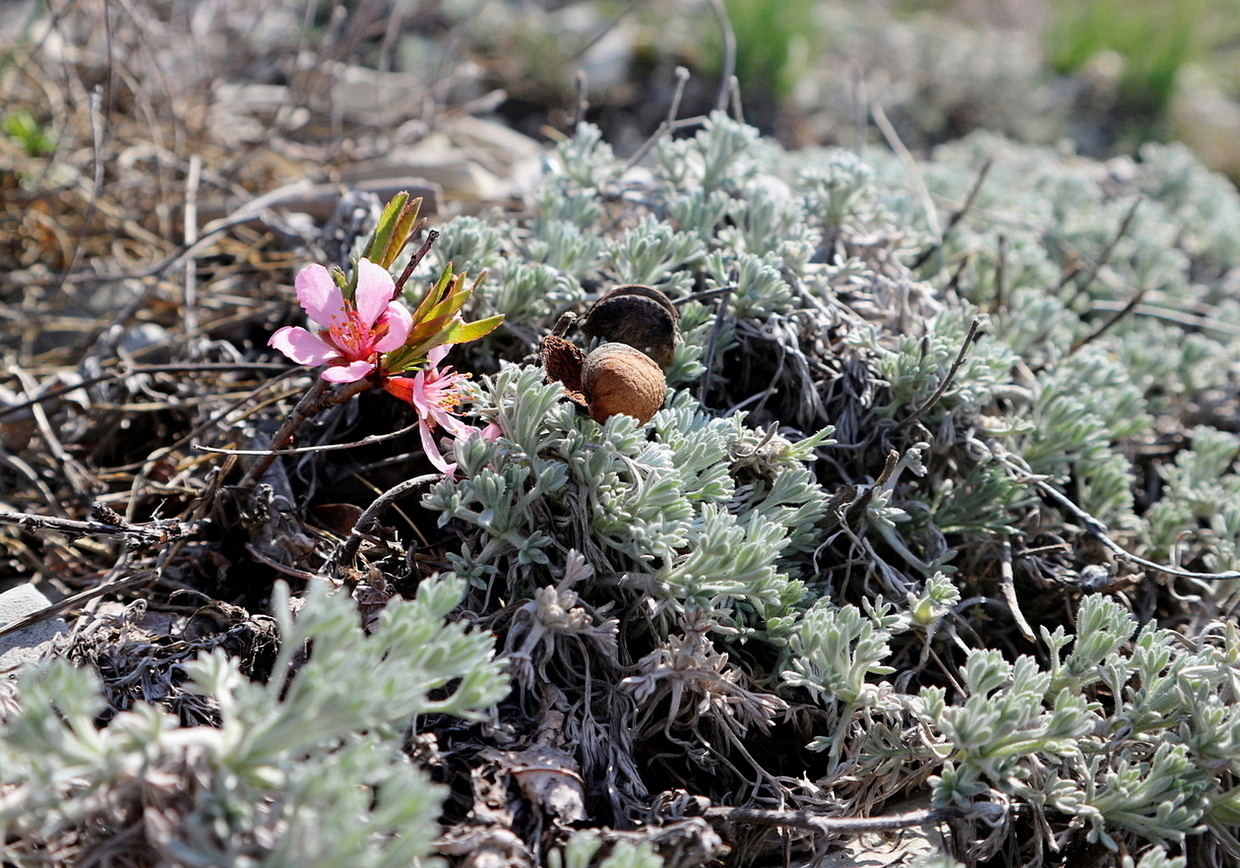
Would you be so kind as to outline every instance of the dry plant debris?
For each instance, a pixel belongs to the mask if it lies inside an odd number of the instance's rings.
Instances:
[[[921,865],[1232,865],[1240,855],[1239,417],[1240,197],[1181,150],[1162,147],[1104,165],[977,135],[913,166],[888,153],[786,152],[724,112],[648,143],[649,163],[620,162],[588,123],[547,153],[538,183],[486,212],[445,190],[430,231],[401,195],[385,208],[371,190],[347,189],[325,224],[301,217],[287,185],[328,183],[418,129],[409,118],[343,116],[339,89],[365,79],[345,62],[379,33],[375,3],[293,52],[280,5],[261,15],[241,2],[207,31],[188,8],[78,3],[32,21],[0,69],[5,111],[25,111],[45,135],[0,136],[5,381],[0,396],[0,520],[5,584],[51,590],[71,632],[48,659],[0,681],[0,848],[13,865],[422,864],[434,854],[459,865],[827,864],[846,841],[939,830]],[[581,413],[564,389],[591,400],[588,339],[626,341],[603,313],[609,290],[653,302],[658,335],[632,338],[663,383],[650,416]],[[321,325],[335,312],[360,331],[315,344],[306,328],[293,288],[300,272],[301,308]],[[279,105],[235,98],[239,84],[281,79]],[[566,312],[585,315],[579,347],[554,326]],[[192,63],[176,47],[185,31],[204,34]],[[204,226],[207,202],[231,203]]]

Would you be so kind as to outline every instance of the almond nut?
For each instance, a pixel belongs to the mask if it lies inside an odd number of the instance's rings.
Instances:
[[[635,418],[643,425],[662,407],[665,398],[666,384],[662,369],[649,355],[624,343],[609,342],[601,345],[588,354],[582,369],[582,384],[591,417],[600,423],[616,414],[625,414]]]

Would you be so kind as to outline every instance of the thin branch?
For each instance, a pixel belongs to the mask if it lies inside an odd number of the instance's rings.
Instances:
[[[739,123],[744,124],[745,120],[739,79],[736,75],[732,75],[729,80],[729,89],[733,114],[733,118]]]
[[[916,159],[904,144],[880,105],[876,102],[871,109],[871,114],[880,131],[891,148],[897,153],[912,175],[932,233],[941,237],[942,233],[939,222],[937,209],[932,196],[926,184],[919,165]]]
[[[1085,292],[1097,277],[1101,270],[1109,261],[1120,241],[1127,233],[1141,203],[1141,199],[1136,199],[1127,211],[1116,232],[1076,289],[1074,296],[1079,296]]]
[[[1119,558],[1149,569],[1175,576],[1200,580],[1221,581],[1240,579],[1240,571],[1234,570],[1211,573],[1192,571],[1181,568],[1159,564],[1129,552],[1112,539],[1106,525],[1075,504],[1065,495],[1048,483],[1036,480],[1035,485],[1044,493],[1082,521],[1086,529],[1115,554]]]
[[[400,483],[384,492],[375,499],[357,519],[349,535],[337,548],[328,559],[323,572],[331,572],[337,565],[351,561],[355,556],[366,533],[382,512],[392,503],[417,487],[437,481],[442,478],[442,474],[436,473],[420,476]]]
[[[708,394],[718,341],[727,313],[730,295],[737,287],[733,284],[724,287],[717,305],[716,318],[702,355],[704,370],[699,383],[698,400],[705,405]]]
[[[202,157],[197,153],[193,153],[190,158],[186,182],[186,196],[184,208],[184,244],[191,249],[198,238],[198,198],[202,167]],[[186,258],[183,288],[184,316],[184,325],[186,337],[191,337],[198,331],[197,298],[197,259],[191,256]]]
[[[113,66],[109,61],[104,82],[93,89],[89,98],[89,104],[92,134],[94,170],[89,197],[71,255],[61,274],[57,288],[58,293],[65,291],[69,275],[75,271],[86,239],[90,232],[97,210],[105,179],[106,159],[104,152],[106,136],[105,124],[106,120],[102,107],[105,91],[108,104],[111,104]],[[106,6],[104,12],[105,40],[110,62],[112,53],[112,19]]]
[[[972,186],[962,206],[951,213],[946,226],[943,230],[937,242],[929,247],[909,266],[911,270],[916,270],[932,256],[941,249],[951,231],[964,217],[971,209],[982,186],[993,165],[993,158],[988,157],[982,165]]]
[[[719,25],[724,52],[722,73],[714,105],[715,111],[724,111],[727,107],[735,74],[737,55],[737,39],[726,8],[721,0],[710,0],[710,5]],[[737,105],[739,109],[739,99]]]
[[[162,259],[144,267],[110,273],[100,273],[96,271],[65,272],[56,278],[60,285],[71,285],[139,280],[163,276],[179,267],[203,250],[231,228],[252,221],[267,209],[293,201],[315,189],[317,185],[306,178],[283,186],[253,199],[243,204],[229,216],[210,221],[202,229],[197,241],[190,245],[183,244]],[[46,281],[31,280],[32,283],[46,283]]]
[[[704,301],[729,294],[737,287],[730,285],[708,290],[704,290],[670,300],[673,306],[678,307],[693,301]]]
[[[1240,579],[1240,571],[1233,570],[1210,573],[1187,570],[1179,567],[1160,564],[1129,552],[1111,538],[1109,529],[1104,523],[1087,512],[1043,478],[1036,476],[1026,467],[1022,467],[1017,458],[1007,451],[992,445],[991,451],[999,461],[1011,470],[1024,477],[1048,497],[1080,521],[1085,530],[1091,534],[1120,559],[1154,571],[1183,578],[1210,581],[1223,581]]]
[[[122,521],[106,520],[81,520],[12,511],[0,511],[0,524],[22,527],[29,530],[51,530],[74,536],[95,536],[125,539],[130,546],[139,547],[162,545],[172,540],[188,535],[193,530],[178,521],[158,521],[148,524],[133,524]]]
[[[858,835],[912,828],[943,821],[958,815],[952,808],[926,809],[884,816],[864,817],[830,817],[817,815],[807,811],[776,810],[740,807],[711,807],[706,809],[705,816],[708,820],[720,821],[735,825],[777,826],[838,835]]]
[[[1134,294],[1124,306],[1113,313],[1110,317],[1091,332],[1073,343],[1068,352],[1068,356],[1073,355],[1082,348],[1100,337],[1124,318],[1134,312],[1146,294],[1147,290],[1143,288]]]
[[[584,120],[589,107],[588,96],[588,84],[585,70],[578,69],[574,77],[574,102],[568,131],[570,135],[574,134],[579,126]]]
[[[873,483],[865,486],[858,494],[856,486],[849,486],[840,493],[849,493],[849,488],[854,496],[852,500],[837,507],[837,511],[845,526],[870,505],[876,492],[881,490],[890,480],[898,465],[901,455],[896,449],[890,449],[886,457],[884,467]]]
[[[747,459],[755,455],[769,444],[776,434],[778,426],[778,422],[773,422],[768,426],[762,439],[749,450],[738,450],[736,457],[740,459]]]
[[[335,451],[342,451],[375,444],[398,438],[415,430],[421,423],[420,419],[400,429],[382,434],[369,435],[359,440],[346,443],[322,444],[310,446],[279,449],[235,449],[194,444],[193,449],[206,453],[239,456],[266,456],[270,455],[283,456]]]
[[[676,118],[687,82],[690,76],[689,70],[682,66],[677,66],[675,70],[676,82],[672,100],[667,115],[656,130],[637,150],[625,165],[621,173],[627,172],[638,164],[665,133],[677,126]]]
[[[66,479],[80,499],[88,500],[91,483],[81,465],[69,455],[52,426],[41,404],[35,403],[30,409],[45,446],[65,472]],[[25,394],[30,394],[37,390],[37,384],[32,377],[15,363],[9,363],[8,368],[9,372],[16,377],[21,384]]]
[[[403,290],[413,272],[427,254],[440,234],[439,230],[432,229],[428,232],[425,240],[421,246],[412,256],[409,263],[395,282],[394,294],[398,296]]]
[[[1132,312],[1139,316],[1145,316],[1196,330],[1212,331],[1235,338],[1240,338],[1240,327],[1228,324],[1208,315],[1190,313],[1154,305],[1138,304]],[[1127,304],[1106,300],[1098,300],[1091,303],[1092,310],[1111,311],[1122,310]]]
[[[630,14],[643,0],[630,0],[627,6],[614,15],[610,21],[602,26],[584,43],[576,47],[574,51],[558,59],[554,63],[526,75],[525,79],[526,83],[543,81],[544,77],[583,57],[597,44],[616,28],[624,18]],[[466,23],[473,20],[473,16],[466,19]],[[511,93],[514,89],[510,87],[506,89]]]
[[[343,385],[341,389],[332,391],[327,381],[317,378],[313,387],[302,398],[272,438],[269,450],[252,465],[240,482],[241,488],[251,488],[255,486],[283,448],[292,440],[298,427],[312,416],[329,407],[338,405],[357,394],[372,387],[373,383],[365,379]]]
[[[300,580],[311,581],[322,578],[321,575],[297,569],[275,561],[251,543],[246,543],[244,547],[251,556],[280,573]]]
[[[179,438],[154,450],[144,460],[112,468],[113,472],[131,469],[137,469],[131,484],[131,507],[138,502],[140,492],[150,471],[157,461],[172,454],[224,420],[233,415],[246,404],[255,401],[261,393],[283,382],[301,370],[297,368],[288,368],[279,375],[262,383],[245,396],[224,406],[187,433]],[[239,422],[258,409],[279,401],[282,397],[278,396],[256,405],[233,420]],[[228,473],[236,459],[230,458],[220,468],[220,473]]]
[[[1030,641],[1036,641],[1036,635],[1021,611],[1015,589],[1012,549],[1010,541],[1005,538],[1002,544],[1002,557],[1000,566],[1001,574],[1001,591],[1017,625],[1024,637]]]
[[[868,119],[871,115],[868,105],[868,92],[859,64],[852,64],[850,79],[852,85],[853,107],[853,124],[856,138],[854,150],[858,157],[864,157],[868,138]]]
[[[200,365],[146,365],[123,366],[107,373],[100,373],[76,383],[67,383],[22,401],[0,407],[0,420],[12,413],[19,413],[28,407],[52,401],[69,393],[79,391],[113,379],[123,379],[139,373],[193,373],[213,371],[276,371],[283,372],[295,370],[283,362],[207,362]]]
[[[998,239],[998,255],[995,265],[995,292],[992,309],[997,315],[1003,311],[1006,299],[1006,277],[1007,265],[1010,243],[1006,234],[999,234]]]
[[[147,307],[159,284],[157,280],[148,280],[127,304],[115,315],[110,323],[98,336],[78,363],[78,372],[81,377],[88,378],[102,373],[103,360],[112,356],[128,329],[131,320],[143,309]]]
[[[934,393],[918,408],[908,417],[901,421],[900,425],[908,425],[918,420],[942,398],[957,374],[967,357],[969,349],[978,338],[978,333],[982,323],[982,317],[974,317],[972,321],[967,335],[959,351],[948,372]]]
[[[946,291],[950,293],[955,293],[958,289],[961,280],[972,259],[972,253],[967,253],[962,256],[945,287]]]
[[[292,370],[286,363],[231,362],[223,363],[149,365],[142,366],[122,367],[115,371],[101,374],[49,390],[46,392],[0,408],[0,419],[35,405],[47,402],[78,390],[82,390],[105,381],[125,378],[135,374],[166,373],[189,373],[213,371],[224,371],[253,370],[286,372]]]

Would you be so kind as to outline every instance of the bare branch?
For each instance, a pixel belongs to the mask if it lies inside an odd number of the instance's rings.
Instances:
[[[952,230],[971,209],[982,186],[993,165],[993,158],[988,157],[980,169],[976,178],[961,207],[953,211],[937,242],[930,246],[918,256],[910,266],[910,270],[915,271],[931,257],[941,249],[946,239]]]
[[[1041,492],[1080,521],[1085,529],[1122,560],[1159,572],[1183,578],[1211,581],[1222,581],[1240,579],[1240,571],[1223,571],[1212,573],[1193,571],[1157,563],[1129,552],[1111,538],[1109,529],[1104,523],[1087,512],[1043,478],[1034,476],[1027,467],[1020,467],[1010,453],[997,451],[992,446],[992,451],[1001,463],[1025,477]]]
[[[911,828],[944,821],[958,815],[952,808],[927,809],[883,816],[867,817],[826,817],[806,811],[773,810],[754,808],[711,807],[706,809],[705,816],[711,821],[720,821],[733,825],[752,825],[785,827],[838,835],[857,835]]]
[[[442,474],[435,473],[420,476],[400,483],[381,494],[357,519],[349,535],[341,545],[332,553],[324,567],[324,572],[330,572],[338,565],[352,559],[356,554],[367,530],[371,527],[383,510],[396,500],[418,487],[437,481],[442,478]]]
[[[193,534],[194,528],[174,520],[163,520],[141,524],[131,524],[123,521],[95,520],[81,520],[10,511],[0,511],[0,524],[15,526],[31,530],[50,530],[73,536],[92,536],[125,539],[128,545],[139,548],[160,545]]]
[[[909,425],[918,420],[942,398],[957,374],[967,357],[969,349],[978,338],[978,333],[982,323],[982,317],[974,317],[964,341],[946,376],[932,395],[906,419],[902,420],[901,425]]]

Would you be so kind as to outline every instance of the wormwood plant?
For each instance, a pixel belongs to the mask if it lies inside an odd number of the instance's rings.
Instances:
[[[369,635],[359,629],[354,602],[344,594],[328,594],[323,584],[311,585],[294,614],[287,585],[276,585],[271,608],[279,627],[280,650],[267,683],[252,682],[221,650],[185,665],[191,688],[209,698],[215,717],[213,725],[187,726],[153,704],[138,704],[98,730],[96,720],[104,706],[96,676],[59,659],[24,672],[17,683],[17,707],[7,711],[0,732],[0,763],[5,781],[0,803],[5,861],[34,865],[63,857],[47,849],[52,842],[104,861],[124,864],[407,865],[430,851],[443,794],[402,749],[410,722],[429,713],[476,720],[508,690],[488,636],[443,621],[461,599],[462,583],[448,579],[423,582],[415,599],[386,609]]]
[[[1010,145],[990,141],[997,184],[976,191],[976,216],[946,213],[976,180],[948,150],[911,182],[892,159],[869,165],[844,152],[784,154],[719,114],[695,137],[659,143],[653,180],[626,173],[588,126],[556,150],[531,240],[499,223],[459,222],[460,231],[507,255],[583,267],[587,247],[603,282],[647,281],[680,304],[688,324],[671,377],[668,402],[643,431],[622,417],[600,425],[578,414],[532,366],[508,365],[479,382],[473,408],[504,435],[456,444],[461,477],[438,482],[423,503],[464,535],[452,569],[474,587],[475,609],[505,601],[492,617],[525,703],[501,711],[542,732],[548,705],[567,711],[561,737],[610,822],[623,824],[657,787],[690,789],[725,805],[744,799],[873,814],[901,794],[926,788],[940,816],[952,816],[958,857],[1054,863],[1074,846],[1147,849],[1151,864],[1188,847],[1208,862],[1235,852],[1230,738],[1237,635],[1226,623],[1232,574],[1143,571],[1090,551],[1105,521],[1118,529],[1115,540],[1156,558],[1171,553],[1142,546],[1143,533],[1174,520],[1202,535],[1198,569],[1228,569],[1224,498],[1237,458],[1224,431],[1200,432],[1164,470],[1167,487],[1145,507],[1135,456],[1161,414],[1174,413],[1188,394],[1204,395],[1193,363],[1148,352],[1150,319],[1101,303],[1129,276],[1139,301],[1188,292],[1235,304],[1216,281],[1233,266],[1216,258],[1226,235],[1190,236],[1180,229],[1189,211],[1149,194],[1170,159],[1188,179],[1204,174],[1174,152],[1151,152],[1149,165],[1130,166],[1132,192],[1119,204],[1096,167],[1038,155],[1045,178],[1003,165]],[[1193,628],[1178,632],[1157,626],[1153,600],[1178,581],[1207,596]],[[1234,382],[1235,355],[1206,330],[1183,335],[1193,359],[1214,353],[1213,386]],[[1238,203],[1196,180],[1214,209],[1236,219]],[[944,192],[945,214],[927,211],[915,184]],[[1109,233],[1099,228],[1088,195],[1113,215]],[[763,840],[733,833],[737,855]],[[574,233],[548,229],[570,209]],[[1022,216],[1001,216],[1014,188]],[[1207,493],[1198,489],[1210,472],[1225,479]],[[784,750],[772,753],[767,736],[779,730]],[[1195,490],[1196,508],[1171,506]],[[619,684],[620,698],[593,685]]]
[[[424,441],[420,452],[384,440],[362,465],[316,459],[312,448],[389,420],[360,394],[304,428],[308,451],[268,460],[327,513],[350,491],[366,510],[343,532],[305,522],[300,506],[254,495],[220,523],[237,535],[278,519],[303,524],[299,547],[227,546],[300,575],[309,589],[294,620],[283,591],[272,600],[283,640],[274,674],[249,684],[220,653],[190,667],[193,684],[218,706],[216,727],[177,726],[151,705],[122,712],[97,729],[98,691],[88,674],[59,665],[22,681],[1,737],[7,782],[0,805],[13,841],[126,828],[135,802],[174,806],[142,818],[152,861],[180,846],[208,861],[284,859],[298,845],[284,830],[311,830],[352,862],[386,864],[427,853],[436,810],[440,855],[518,864],[740,864],[823,853],[843,836],[925,822],[945,829],[929,864],[1061,865],[1084,857],[1121,866],[1226,865],[1240,858],[1238,579],[1236,394],[1240,200],[1175,148],[1104,166],[981,136],[945,149],[914,171],[889,155],[784,151],[735,119],[717,113],[691,135],[655,141],[649,167],[628,166],[585,123],[550,153],[528,217],[488,215],[451,219],[424,259],[384,260],[417,282],[484,270],[464,311],[474,322],[504,325],[454,349],[456,364],[477,376],[451,375],[452,420],[413,400]],[[568,311],[580,313],[602,290],[632,281],[653,285],[679,310],[680,330],[663,405],[645,425],[623,414],[595,422],[537,364],[539,342]],[[378,318],[371,320],[378,356],[326,358],[328,369],[384,362],[362,377],[399,379]],[[458,280],[447,292],[452,314],[411,316],[410,334],[439,335],[465,303]],[[350,589],[364,616],[384,611],[369,636],[352,626],[349,604],[320,590],[326,579]],[[411,395],[433,396],[437,355],[408,367]],[[353,480],[395,466],[400,472],[378,499]]]

